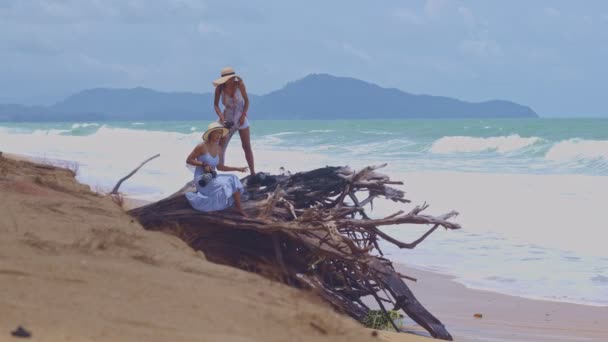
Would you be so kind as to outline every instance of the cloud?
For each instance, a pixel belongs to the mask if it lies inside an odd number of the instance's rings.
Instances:
[[[518,46],[515,53],[519,53],[525,60],[530,62],[534,64],[555,64],[561,62],[560,53],[554,49],[540,46]]]
[[[471,9],[464,7],[459,7],[457,10],[459,14],[462,18],[465,24],[469,30],[473,30],[477,27],[476,19]]]
[[[554,8],[550,7],[547,7],[543,9],[543,14],[547,17],[555,19],[559,18],[561,16],[561,12],[558,10]]]
[[[393,16],[407,23],[415,25],[421,25],[424,21],[423,17],[422,17],[407,9],[397,9],[392,12]]]
[[[482,22],[479,22],[472,9],[465,7],[458,7],[457,12],[461,19],[463,21],[469,32],[469,37],[461,41],[458,46],[461,54],[483,59],[494,59],[503,56],[503,50],[499,43],[490,37],[490,34],[486,24]]]
[[[351,55],[365,61],[370,61],[371,57],[365,52],[361,50],[355,48],[351,45],[348,43],[342,43],[342,47],[343,51],[349,55]]]
[[[10,5],[3,4],[0,8],[0,16],[4,19],[18,22],[28,20],[39,23],[60,23],[114,21],[129,22],[173,22],[178,23],[187,18],[200,18],[206,11],[206,5],[204,1],[198,0],[157,0],[153,1],[141,0],[64,0],[60,1],[36,0],[13,1]]]
[[[585,80],[584,73],[575,66],[559,65],[558,66],[554,66],[550,68],[550,78],[559,81],[581,81]]]
[[[402,56],[399,62],[403,66],[404,70],[412,70],[413,73],[419,73],[425,75],[425,81],[429,77],[435,77],[439,79],[473,79],[479,76],[478,74],[466,64],[450,56],[441,56],[419,55],[410,54]]]
[[[170,0],[169,3],[172,7],[177,8],[181,8],[187,11],[192,11],[201,13],[204,12],[207,8],[206,3],[200,0]]]
[[[39,23],[59,23],[64,24],[81,21],[92,21],[106,18],[109,16],[117,16],[120,12],[111,3],[111,1],[94,0],[80,1],[71,0],[57,1],[33,0],[27,0],[25,1],[16,1],[10,6],[0,7],[0,15],[5,21],[16,22],[22,22],[29,21]]]
[[[426,0],[424,8],[424,12],[426,16],[433,18],[441,16],[442,13],[451,5],[451,1],[449,0]]]
[[[460,42],[459,48],[461,52],[467,55],[473,56],[484,59],[494,58],[502,56],[503,52],[501,47],[496,41],[489,39],[470,39]]]
[[[197,31],[198,31],[200,35],[205,36],[216,34],[221,35],[228,35],[230,34],[226,31],[212,24],[204,22],[200,22],[197,26]]]
[[[61,51],[52,43],[42,38],[34,38],[30,40],[20,40],[14,41],[9,45],[9,49],[11,49],[15,52],[22,54],[39,55],[51,55],[59,53]]]
[[[78,63],[88,69],[96,71],[101,71],[107,73],[115,74],[120,77],[123,77],[129,80],[139,79],[141,75],[146,75],[146,70],[141,66],[129,66],[120,64],[105,62],[86,54],[80,54],[76,56]]]
[[[3,0],[5,1],[0,1],[0,10],[5,10],[10,9],[15,6],[15,5],[17,2],[17,0]]]
[[[204,2],[192,0],[158,0],[154,1],[142,0],[111,0],[110,6],[120,14],[116,19],[129,22],[158,23],[164,22],[165,23],[181,24],[188,20],[198,20],[206,13],[206,6]]]
[[[4,25],[0,24],[0,52],[8,53],[15,55],[51,55],[59,53],[63,44],[63,35],[57,35],[39,26],[31,25]]]

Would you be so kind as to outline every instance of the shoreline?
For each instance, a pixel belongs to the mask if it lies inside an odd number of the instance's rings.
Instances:
[[[455,277],[434,272],[414,266],[395,263],[395,268],[406,275],[418,278],[417,282],[407,281],[407,284],[418,299],[425,307],[443,322],[457,341],[547,341],[563,340],[608,341],[608,307],[602,307],[545,300],[538,300],[498,293],[492,291],[471,289],[455,281]],[[483,318],[475,318],[474,314],[481,314]]]
[[[507,292],[503,292],[497,289],[491,288],[483,288],[467,285],[464,280],[457,275],[439,271],[427,266],[414,264],[410,264],[397,261],[392,262],[396,268],[404,267],[402,268],[413,269],[425,273],[430,273],[447,278],[450,281],[463,287],[467,290],[473,291],[488,292],[500,295],[532,301],[547,302],[559,304],[568,304],[575,305],[598,308],[608,308],[608,305],[573,301],[556,299],[550,298],[521,295],[512,294]]]

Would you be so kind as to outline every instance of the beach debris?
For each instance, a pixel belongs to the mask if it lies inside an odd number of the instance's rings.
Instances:
[[[124,181],[132,176],[142,167],[147,163],[152,160],[160,156],[160,154],[157,154],[149,158],[144,161],[127,175],[119,180],[113,189],[110,193],[110,194],[114,195],[118,195],[118,190],[120,186]]]
[[[320,333],[324,335],[327,335],[327,330],[314,322],[309,322],[310,326],[312,327]]]
[[[480,319],[484,316],[480,313],[475,313],[473,316],[476,318]]]
[[[195,190],[193,183],[189,183],[167,198],[127,212],[149,230],[157,230],[178,236],[196,250],[203,251],[208,261],[240,268],[297,288],[310,290],[330,304],[339,312],[344,313],[363,323],[373,310],[362,299],[370,296],[374,298],[379,308],[378,312],[395,331],[401,331],[390,312],[402,311],[437,339],[453,340],[446,327],[419,302],[403,280],[416,280],[396,271],[389,259],[384,256],[378,242],[382,240],[403,249],[413,249],[441,226],[447,230],[460,229],[459,224],[449,221],[459,213],[453,211],[437,216],[422,213],[429,207],[427,203],[398,211],[386,217],[374,218],[366,210],[375,199],[386,199],[405,206],[410,202],[403,191],[389,186],[404,184],[376,171],[387,164],[355,170],[345,167],[325,167],[295,174],[263,175],[272,181],[261,186],[260,181],[249,176],[242,180],[248,192],[242,206],[249,217],[244,217],[230,209],[219,212],[200,212],[191,208],[184,194]],[[380,230],[382,226],[397,226],[400,230],[412,225],[428,225],[429,229],[415,241],[403,242]]]
[[[21,326],[18,326],[15,330],[11,332],[11,335],[15,337],[24,338],[30,338],[32,335],[32,333]]]

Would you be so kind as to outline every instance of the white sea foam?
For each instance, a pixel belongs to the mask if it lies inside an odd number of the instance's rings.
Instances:
[[[27,134],[20,134],[7,130],[0,131],[0,144],[3,150],[35,157],[76,161],[80,164],[78,179],[94,188],[111,188],[115,182],[127,173],[140,162],[146,158],[159,153],[161,156],[148,164],[120,188],[124,191],[137,194],[143,192],[143,198],[158,199],[173,192],[191,178],[191,171],[184,167],[186,157],[197,143],[201,143],[200,132],[184,133],[161,131],[148,131],[139,129],[119,128],[103,125],[93,133],[85,136],[67,135],[61,134],[72,130],[60,130],[56,129],[36,130]],[[271,135],[272,142],[264,138],[255,142],[256,164],[259,169],[277,173],[281,165],[294,172],[301,171],[329,163],[323,155],[313,153],[281,151],[272,148],[281,138]],[[245,166],[246,162],[240,144],[238,134],[233,139],[227,154],[227,164],[232,165]],[[282,132],[279,136],[291,133]],[[267,144],[259,144],[264,140]]]
[[[360,132],[366,134],[381,135],[394,135],[397,133],[384,131],[377,130],[379,131],[362,131]]]
[[[257,143],[265,148],[273,147],[279,145],[284,141],[284,137],[286,136],[298,134],[302,133],[300,132],[295,132],[289,131],[287,132],[282,132],[270,134],[265,135],[259,138],[258,139]]]
[[[63,133],[71,132],[71,130],[61,129],[49,129],[47,130],[34,130],[33,132],[29,133],[34,136],[49,136],[60,135]]]
[[[363,144],[358,143],[354,144],[342,145],[341,148],[359,157],[363,156],[366,157],[381,156],[386,157],[398,155],[401,156],[406,152],[416,145],[416,143],[407,139],[392,139],[388,140],[381,140]]]
[[[522,137],[518,135],[508,135],[510,136],[487,137],[488,138],[464,136],[449,136],[443,137],[435,141],[430,148],[430,152],[438,154],[460,153],[483,152],[487,152],[510,153],[530,146],[542,140],[541,138],[535,137]]]
[[[608,256],[604,242],[608,236],[601,224],[604,220],[605,195],[608,191],[608,177],[576,175],[533,175],[445,172],[422,172],[400,173],[389,166],[387,170],[393,180],[404,180],[408,198],[416,205],[426,201],[432,205],[425,213],[436,215],[456,210],[461,214],[454,220],[462,225],[462,230],[436,233],[416,249],[416,253],[405,253],[397,248],[383,248],[394,260],[436,267],[443,271],[447,270],[460,277],[462,282],[471,287],[491,289],[514,295],[593,304],[608,304],[608,294],[602,281],[608,274],[605,265]],[[422,235],[427,227],[397,227],[385,227],[386,232],[403,241],[414,241]],[[382,217],[403,208],[402,205],[385,201],[375,204],[374,217]],[[491,277],[515,278],[517,282],[502,282]]]
[[[603,160],[608,162],[608,140],[594,140],[568,139],[555,144],[551,148],[545,155],[545,159],[553,161],[564,162],[583,160],[587,160],[591,161],[596,160]]]
[[[336,132],[333,130],[320,129],[318,130],[310,130],[309,133],[327,133]]]
[[[605,195],[608,191],[608,176],[567,175],[545,175],[447,172],[400,172],[390,164],[386,171],[392,179],[405,181],[407,185],[403,190],[408,191],[408,198],[418,201],[427,201],[433,205],[428,211],[437,214],[457,209],[461,214],[457,219],[468,233],[491,233],[503,234],[520,241],[565,250],[570,250],[608,257],[603,241],[608,237],[608,233],[598,229],[598,222],[603,222]],[[387,212],[378,212],[379,216],[388,215],[397,210],[397,203],[394,208],[387,204],[381,208]]]
[[[285,132],[283,132],[275,133],[267,135],[269,137],[278,137],[283,136],[296,134],[300,134],[302,132],[287,131]]]
[[[10,134],[14,134],[22,132],[25,132],[25,130],[20,128],[0,126],[0,134],[5,135]],[[26,132],[29,133],[29,131]]]
[[[161,157],[153,161],[139,172],[135,178],[123,186],[125,191],[139,191],[145,188],[154,189],[155,192],[163,194],[178,189],[191,174],[184,167],[186,156],[201,139],[198,133],[186,134],[167,132],[136,130],[123,128],[114,128],[103,125],[95,133],[84,136],[62,135],[63,130],[37,130],[29,134],[2,134],[2,148],[11,152],[44,158],[70,160],[80,163],[78,179],[94,187],[106,188],[147,157],[160,153]]]
[[[100,125],[97,123],[75,123],[72,125],[72,129],[75,129],[89,127],[95,127]]]

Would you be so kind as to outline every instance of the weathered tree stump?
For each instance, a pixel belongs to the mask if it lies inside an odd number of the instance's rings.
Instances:
[[[263,186],[250,176],[243,180],[248,190],[248,198],[242,205],[251,218],[246,218],[231,210],[209,213],[194,211],[183,194],[194,189],[190,183],[170,197],[129,212],[147,229],[164,231],[177,235],[195,249],[203,251],[208,260],[254,272],[295,287],[312,290],[338,310],[362,322],[369,310],[362,297],[373,296],[387,316],[386,305],[395,310],[401,309],[435,338],[451,340],[451,336],[442,323],[420,304],[402,279],[413,279],[395,271],[390,260],[384,258],[378,242],[380,238],[401,248],[413,248],[439,227],[447,229],[459,229],[460,225],[447,221],[458,213],[452,212],[437,217],[421,214],[429,205],[417,206],[407,212],[400,211],[385,218],[371,219],[363,209],[379,197],[402,203],[409,203],[403,192],[387,185],[403,183],[391,181],[388,176],[375,172],[385,165],[371,166],[357,172],[345,167],[327,167],[292,175],[281,175],[268,178],[277,181]],[[383,232],[379,227],[398,224],[424,224],[432,226],[422,237],[411,243],[403,243]],[[367,195],[361,200],[356,196],[361,193]]]

